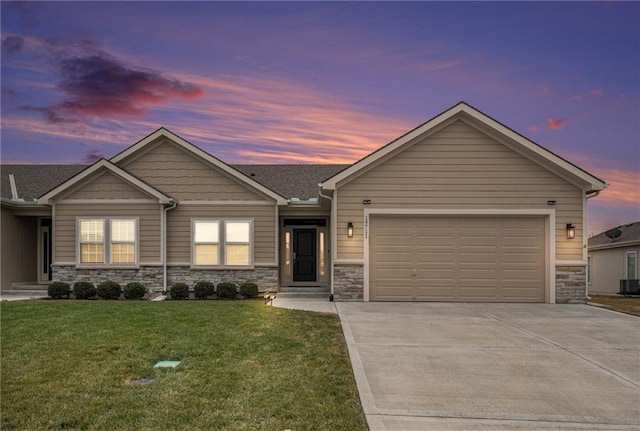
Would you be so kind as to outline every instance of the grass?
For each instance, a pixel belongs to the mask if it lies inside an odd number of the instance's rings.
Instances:
[[[261,301],[174,301],[155,303],[145,302],[60,300],[5,302],[1,304],[1,429],[33,430],[37,429],[200,430],[365,430],[366,426],[338,317],[332,315],[266,307]],[[182,363],[175,369],[153,369],[154,364],[161,360],[178,360]],[[148,385],[130,385],[131,379],[154,378],[155,382]]]
[[[599,304],[604,305],[615,311],[640,317],[640,297],[611,296],[601,295],[590,295],[591,299],[590,301]]]

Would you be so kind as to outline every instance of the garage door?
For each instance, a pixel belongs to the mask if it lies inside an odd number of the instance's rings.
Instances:
[[[545,221],[543,217],[468,217],[388,216],[376,215],[371,217],[369,260],[369,277],[370,301],[452,301],[485,302],[545,302]]]

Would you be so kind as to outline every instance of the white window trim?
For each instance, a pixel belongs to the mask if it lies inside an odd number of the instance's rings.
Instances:
[[[254,269],[254,219],[232,218],[193,218],[191,221],[191,268],[196,269]],[[219,231],[218,242],[218,265],[197,265],[195,262],[195,222],[217,222]],[[225,228],[226,223],[249,223],[249,265],[229,265],[225,264],[226,258],[226,245],[240,244],[244,245],[247,243],[227,242]]]
[[[627,251],[625,252],[624,271],[624,276],[627,280],[629,267],[628,269],[629,256],[631,255],[634,256],[635,266],[635,273],[631,279],[637,279],[638,277],[638,265],[637,252],[635,251]]]
[[[140,240],[139,217],[117,216],[119,217],[92,217],[84,216],[82,217],[76,217],[76,267],[86,269],[113,268],[139,268],[139,248]],[[111,220],[133,220],[135,228],[134,263],[111,263]],[[103,250],[104,262],[100,263],[83,263],[81,253],[81,243],[80,221],[101,220],[103,223]]]

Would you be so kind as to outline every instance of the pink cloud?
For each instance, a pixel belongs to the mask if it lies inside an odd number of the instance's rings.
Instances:
[[[602,96],[604,95],[604,91],[600,89],[596,90],[594,90],[590,92],[591,95],[598,96]]]
[[[566,119],[560,119],[548,118],[547,121],[548,128],[552,130],[563,130],[568,120]]]
[[[537,125],[532,125],[528,127],[528,130],[535,133],[536,131],[537,133],[540,129],[541,128]]]

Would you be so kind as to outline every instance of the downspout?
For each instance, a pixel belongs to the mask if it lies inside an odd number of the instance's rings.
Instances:
[[[176,208],[179,203],[173,199],[170,199],[170,206],[164,207],[164,213],[162,229],[162,244],[163,266],[163,293],[166,294],[167,292],[167,259],[168,261],[167,252],[167,221],[168,211],[172,210]]]
[[[586,200],[596,197],[600,194],[600,190],[596,190],[596,191],[587,192],[585,195]],[[585,239],[585,245],[587,248],[587,254],[586,252],[587,260],[587,265],[586,270],[589,271],[590,269],[588,263],[588,234],[587,229],[584,229],[586,238]],[[591,300],[592,299],[589,295],[589,284],[585,282],[585,295],[587,300]],[[587,212],[585,207],[585,209],[585,215]]]
[[[334,254],[336,250],[336,239],[333,233],[333,226],[336,221],[333,216],[333,197],[326,195],[322,194],[322,183],[318,184],[319,188],[319,196],[328,199],[330,202],[330,215],[331,213],[330,221],[331,223],[330,228],[330,232],[331,242],[330,240],[331,248],[331,267],[330,290],[330,301],[333,302],[334,298]]]

